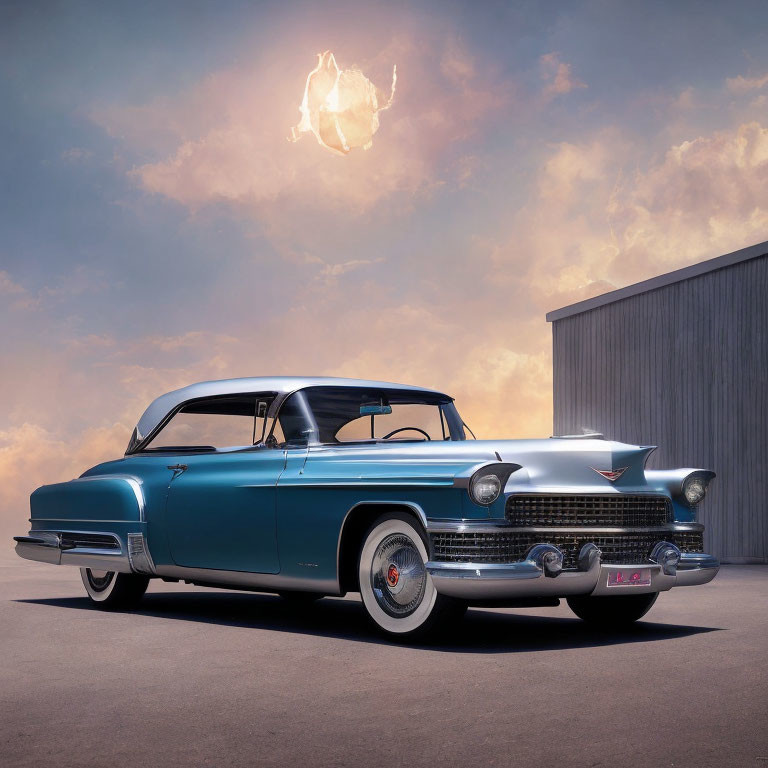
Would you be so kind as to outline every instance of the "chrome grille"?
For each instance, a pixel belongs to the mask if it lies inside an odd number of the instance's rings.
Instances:
[[[693,553],[703,552],[703,533],[694,531],[677,532],[624,533],[614,535],[583,533],[559,533],[553,534],[503,532],[470,532],[441,532],[432,534],[433,560],[449,562],[507,563],[523,560],[529,549],[537,543],[551,543],[564,552],[564,569],[576,569],[578,555],[584,544],[592,542],[602,551],[602,562],[610,564],[637,564],[649,561],[650,553],[657,542],[666,541],[675,544],[682,552]]]
[[[554,526],[573,527],[588,526],[643,527],[664,525],[673,521],[673,514],[670,501],[666,496],[637,494],[557,495],[533,494],[513,494],[508,498],[506,506],[506,517],[510,524],[517,527]]]

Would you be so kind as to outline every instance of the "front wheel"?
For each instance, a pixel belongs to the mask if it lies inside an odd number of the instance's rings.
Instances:
[[[567,602],[572,611],[580,618],[589,623],[602,628],[617,628],[624,627],[638,620],[648,612],[658,598],[658,592],[636,595],[608,596],[593,597],[586,595],[572,596],[567,598]]]
[[[150,578],[135,574],[123,573],[85,568],[81,568],[80,571],[82,580],[89,598],[94,603],[100,608],[109,609],[127,608],[136,605],[146,591]]]
[[[428,559],[426,544],[415,523],[406,515],[390,514],[378,518],[366,534],[360,553],[358,574],[361,598],[368,615],[378,629],[392,638],[411,639],[424,636],[442,620],[461,617],[467,605],[438,594],[425,566]]]

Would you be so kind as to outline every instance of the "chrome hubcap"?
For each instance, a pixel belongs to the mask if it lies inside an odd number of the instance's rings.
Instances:
[[[374,554],[371,569],[371,583],[374,595],[379,606],[389,615],[400,618],[413,613],[422,601],[426,586],[426,570],[420,553],[410,538],[403,534],[398,533],[387,536],[378,546]]]
[[[100,570],[87,569],[88,582],[95,591],[102,591],[108,587],[112,580],[114,573],[112,572]]]

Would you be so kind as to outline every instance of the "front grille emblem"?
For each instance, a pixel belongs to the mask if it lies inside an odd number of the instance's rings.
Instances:
[[[629,467],[620,468],[615,470],[601,470],[591,467],[591,469],[607,479],[612,482],[615,482]]]

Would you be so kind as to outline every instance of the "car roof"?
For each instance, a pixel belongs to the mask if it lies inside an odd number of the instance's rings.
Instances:
[[[279,376],[281,377],[258,377],[238,378],[200,382],[169,392],[157,398],[150,404],[141,417],[136,427],[135,439],[139,441],[144,440],[165,418],[169,413],[185,402],[196,399],[226,395],[273,392],[283,396],[300,389],[316,386],[337,386],[341,387],[407,390],[435,394],[444,394],[435,390],[414,386],[371,380],[331,377]]]

